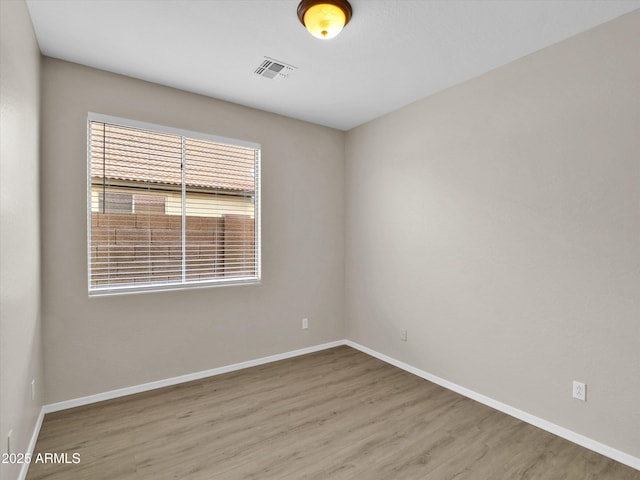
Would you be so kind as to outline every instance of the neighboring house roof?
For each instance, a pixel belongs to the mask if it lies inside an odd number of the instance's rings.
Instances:
[[[97,122],[91,122],[91,178],[170,185],[180,185],[182,181],[181,161],[182,157],[182,136],[153,132]],[[254,191],[255,149],[186,138],[185,143],[185,156],[187,167],[185,179],[187,186],[202,188],[220,189],[249,192]]]

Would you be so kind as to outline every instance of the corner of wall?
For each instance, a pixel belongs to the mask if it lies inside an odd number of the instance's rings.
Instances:
[[[44,381],[43,374],[40,295],[40,202],[39,198],[41,57],[25,0],[0,3],[0,63],[2,67],[0,105],[0,207],[2,214],[0,222],[0,283],[2,287],[0,295],[0,441],[2,453],[27,453],[33,446],[41,417]],[[23,478],[22,464],[3,462],[0,466],[0,477],[5,478]]]

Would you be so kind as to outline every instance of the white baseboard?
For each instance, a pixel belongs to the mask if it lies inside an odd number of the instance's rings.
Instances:
[[[33,452],[42,423],[45,414],[164,387],[218,375],[311,353],[343,345],[349,346],[420,377],[528,423],[640,471],[640,459],[543,419],[424,371],[352,341],[345,339],[269,356],[212,369],[119,389],[60,402],[43,406],[30,442],[28,453]],[[24,464],[18,480],[25,480],[28,465]]]
[[[287,352],[216,368],[137,385],[109,391],[46,405],[43,407],[44,413],[49,413],[94,403],[165,387],[235,371],[311,353],[346,344],[344,340],[336,341]]]
[[[40,431],[45,413],[43,407],[41,409],[38,417],[29,443],[27,449],[24,453],[32,457],[35,447]],[[25,480],[26,478],[29,466],[29,463],[23,463],[23,464],[18,477],[18,480]]]
[[[474,400],[537,427],[624,464],[640,471],[640,459],[631,455],[555,424],[471,390],[407,364],[352,341],[345,339],[344,344],[370,355],[392,365]]]

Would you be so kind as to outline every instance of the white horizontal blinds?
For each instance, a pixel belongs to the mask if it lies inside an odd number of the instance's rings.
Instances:
[[[255,234],[255,204],[256,182],[254,173],[256,157],[254,149],[188,138],[185,142],[186,226],[186,280],[203,280],[222,277],[251,277],[256,275]]]
[[[189,285],[195,283],[258,279],[257,221],[258,149],[95,121],[90,121],[91,187],[90,290],[99,291],[127,288]]]
[[[180,216],[182,199],[180,188],[182,153],[180,137],[133,128],[91,121],[91,186],[92,206],[91,217],[90,286],[96,288],[148,284],[163,281],[181,281],[181,227]]]

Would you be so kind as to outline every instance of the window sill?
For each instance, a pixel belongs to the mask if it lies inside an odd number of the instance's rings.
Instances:
[[[252,277],[237,277],[239,278],[220,280],[210,280],[198,282],[167,284],[159,284],[135,285],[118,287],[96,288],[90,289],[88,294],[90,298],[97,297],[111,296],[133,294],[162,292],[187,290],[220,287],[247,285],[261,285],[260,278]]]

